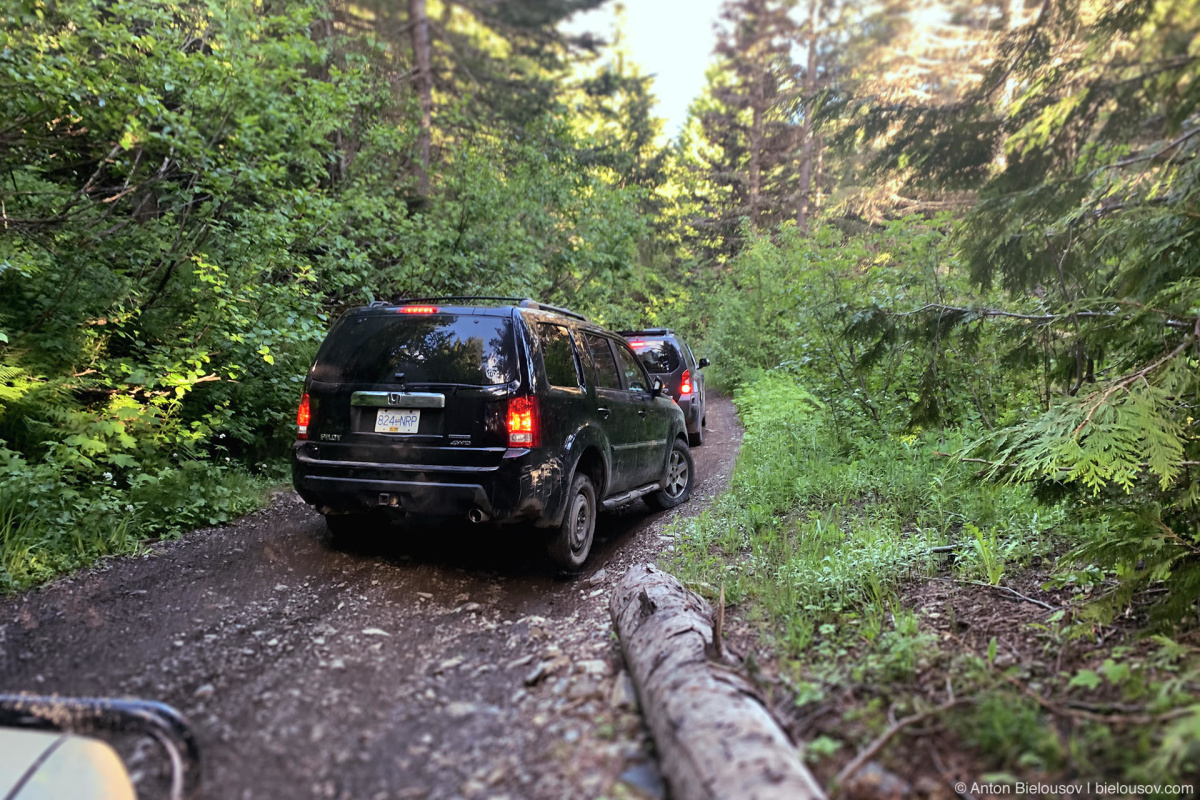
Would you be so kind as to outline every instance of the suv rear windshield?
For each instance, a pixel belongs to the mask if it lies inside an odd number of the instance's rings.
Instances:
[[[682,358],[674,343],[668,340],[656,340],[633,337],[629,341],[632,348],[648,371],[654,373],[668,373],[673,372],[680,366]]]
[[[490,386],[508,383],[516,377],[516,361],[511,318],[492,315],[450,314],[410,315],[398,314],[350,315],[341,319],[331,331],[317,356],[313,379],[324,382],[369,383],[430,383]]]

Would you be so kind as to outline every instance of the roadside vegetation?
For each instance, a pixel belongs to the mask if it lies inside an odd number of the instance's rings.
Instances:
[[[713,379],[734,391],[748,432],[730,492],[695,521],[678,524],[673,567],[711,598],[732,604],[746,652],[822,778],[839,787],[878,773],[861,767],[875,759],[927,797],[945,791],[960,774],[989,783],[1192,783],[1200,760],[1200,499],[1197,397],[1200,387],[1200,326],[1195,217],[1196,105],[1182,87],[1194,83],[1197,12],[1191,3],[1047,3],[974,8],[992,29],[971,31],[971,13],[942,19],[937,35],[960,37],[956,55],[923,47],[920,25],[894,27],[883,42],[848,32],[821,2],[801,29],[816,50],[796,72],[806,124],[795,133],[827,157],[813,186],[762,183],[763,209],[792,211],[766,225],[745,217],[715,287],[703,350],[716,364]],[[742,38],[767,43],[794,18],[758,13],[772,6],[747,2]],[[774,60],[742,47],[742,70],[770,84]],[[762,124],[782,124],[772,111],[798,108],[779,97],[767,105]],[[765,149],[760,174],[781,180],[806,173],[772,169]],[[813,216],[807,198],[828,191],[823,214]]]
[[[835,782],[861,750],[917,784],[967,774],[1005,781],[1116,779],[1155,783],[1194,779],[1200,759],[1200,226],[1200,8],[1191,0],[909,1],[725,0],[708,81],[675,141],[653,116],[653,85],[619,46],[562,34],[561,21],[603,0],[482,0],[207,2],[16,0],[0,13],[0,592],[23,589],[112,553],[136,552],[148,538],[224,521],[254,506],[281,480],[300,387],[317,343],[342,309],[376,299],[471,293],[528,296],[572,307],[613,328],[664,325],[681,330],[713,364],[709,381],[735,395],[748,432],[731,490],[696,520],[678,524],[674,568],[704,592],[731,605],[740,642],[823,778]]]
[[[1079,780],[1156,784],[1185,782],[1193,776],[1200,653],[1192,636],[1153,624],[1147,611],[1155,593],[1137,597],[1122,618],[1097,620],[1094,611],[1117,581],[1082,555],[1105,538],[1061,505],[1039,502],[1028,488],[981,481],[978,466],[946,456],[970,445],[960,434],[929,433],[866,437],[839,428],[833,415],[791,375],[774,372],[743,385],[736,400],[747,430],[731,489],[696,519],[675,524],[676,550],[666,566],[715,603],[723,595],[729,612],[740,621],[727,634],[769,694],[819,777],[832,784],[842,768],[898,721],[912,716],[912,724],[873,757],[925,793],[954,775],[986,776],[986,783],[1062,783]]]

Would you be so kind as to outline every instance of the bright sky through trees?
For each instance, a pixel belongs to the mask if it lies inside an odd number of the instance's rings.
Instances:
[[[677,134],[685,119],[688,105],[703,87],[705,69],[711,57],[715,40],[713,26],[717,18],[720,0],[632,0],[624,5],[623,43],[636,63],[647,73],[654,75],[653,92],[658,100],[657,113],[667,120],[666,130],[669,137]],[[610,3],[595,11],[575,16],[564,28],[573,33],[591,32],[611,42],[616,32],[617,5]]]
[[[707,66],[712,58],[716,39],[714,28],[722,0],[630,0],[624,3],[611,2],[594,11],[578,14],[561,27],[573,35],[589,32],[611,43],[616,41],[619,31],[621,46],[644,72],[654,76],[653,92],[657,100],[656,113],[667,121],[666,130],[668,136],[676,136],[685,120],[689,104],[701,91]],[[914,6],[909,16],[915,42],[922,43],[939,36],[949,16],[943,4],[933,2]],[[806,11],[802,3],[794,13],[800,18]]]

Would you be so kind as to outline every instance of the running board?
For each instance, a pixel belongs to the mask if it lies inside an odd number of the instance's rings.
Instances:
[[[639,498],[661,489],[660,483],[655,482],[607,499],[603,501],[601,505],[603,510],[611,510],[623,504]]]

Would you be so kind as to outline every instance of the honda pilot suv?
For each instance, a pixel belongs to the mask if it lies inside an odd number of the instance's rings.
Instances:
[[[684,412],[690,445],[694,447],[703,443],[706,426],[706,394],[705,381],[701,370],[710,364],[707,358],[696,359],[690,348],[680,336],[670,329],[650,329],[638,331],[622,331],[621,335],[625,337],[651,376],[662,380],[668,392]]]
[[[471,297],[411,300],[399,305],[378,302],[343,314],[328,333],[308,374],[298,413],[292,480],[301,497],[321,511],[334,538],[358,536],[380,513],[398,521],[410,516],[460,517],[475,522],[525,522],[547,530],[549,556],[563,569],[579,570],[591,549],[597,513],[642,496],[654,508],[671,508],[690,498],[695,474],[683,413],[660,382],[651,378],[624,339],[572,312],[528,300]]]

